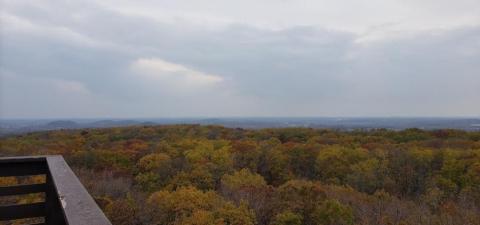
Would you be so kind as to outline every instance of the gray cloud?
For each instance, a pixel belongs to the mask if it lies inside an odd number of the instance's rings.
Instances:
[[[470,24],[447,28],[397,30],[396,24],[380,26],[366,33],[324,28],[318,25],[290,25],[280,28],[257,26],[250,19],[248,23],[231,19],[215,25],[178,18],[163,20],[148,14],[129,13],[107,4],[102,5],[92,2],[54,1],[28,4],[6,1],[1,12],[0,61],[1,70],[0,117],[103,117],[224,116],[480,116],[480,75],[480,26]],[[142,60],[154,60],[156,66],[139,69],[134,65]],[[207,85],[191,85],[200,84],[210,77],[220,77]]]

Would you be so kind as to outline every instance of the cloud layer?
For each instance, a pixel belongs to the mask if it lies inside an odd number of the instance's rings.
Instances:
[[[41,1],[13,1],[5,0],[0,13],[0,117],[152,117],[175,116],[480,116],[480,74],[480,22],[478,1],[465,0],[456,2],[455,7],[442,1],[378,1],[376,5],[369,1],[349,1],[350,6],[331,1],[310,2],[284,1],[246,2],[237,6],[225,5],[222,0],[215,4],[188,4],[182,1],[169,2],[155,1],[132,5],[127,1]],[[357,6],[355,11],[345,16],[352,6]]]
[[[205,73],[191,69],[179,64],[168,62],[158,58],[141,58],[134,61],[131,66],[133,72],[151,81],[155,82],[167,88],[171,88],[174,91],[189,89],[194,92],[198,88],[207,87],[222,82],[223,78],[220,76]]]

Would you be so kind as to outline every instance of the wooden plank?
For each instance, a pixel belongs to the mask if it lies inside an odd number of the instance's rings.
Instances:
[[[17,176],[22,176],[37,175],[46,174],[47,172],[47,167],[46,162],[40,161],[24,162],[20,161],[18,162],[6,161],[0,160],[0,177]]]
[[[0,196],[20,195],[26,194],[37,193],[45,192],[46,190],[46,184],[32,184],[30,185],[22,185],[12,186],[0,187]]]
[[[41,155],[37,156],[24,156],[6,157],[0,157],[0,163],[19,162],[46,162],[46,157],[50,157],[47,155]]]
[[[33,203],[31,204],[14,205],[8,206],[4,206],[0,207],[0,221],[5,220],[10,220],[21,219],[39,217],[43,217],[45,214],[45,203]]]
[[[67,165],[62,156],[51,156],[47,158],[47,162],[53,184],[56,189],[56,191],[60,205],[63,209],[63,212],[68,225],[83,225],[87,224],[104,225],[111,225],[110,221],[107,218],[80,182],[68,165]],[[47,223],[49,222],[47,217]]]

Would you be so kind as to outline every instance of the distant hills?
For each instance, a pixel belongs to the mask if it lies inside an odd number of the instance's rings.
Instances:
[[[16,134],[39,131],[66,129],[103,128],[112,127],[157,125],[168,124],[187,124],[218,125],[235,128],[256,129],[266,128],[295,127],[326,128],[343,130],[366,129],[385,129],[400,130],[410,128],[416,128],[429,130],[440,129],[457,129],[471,131],[476,131],[480,130],[480,118],[405,118],[401,117],[383,118],[356,118],[324,117],[300,117],[296,118],[278,117],[252,117],[248,118],[163,118],[141,119],[81,119],[59,120],[34,119],[26,120],[0,120],[0,135]]]
[[[45,126],[48,127],[55,129],[63,129],[74,128],[78,126],[79,126],[77,122],[66,120],[60,120],[56,121],[53,121],[46,124]]]

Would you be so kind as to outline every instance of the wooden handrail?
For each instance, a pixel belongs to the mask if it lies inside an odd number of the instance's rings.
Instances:
[[[0,206],[0,221],[37,217],[43,217],[46,225],[112,225],[89,194],[64,160],[62,156],[54,156],[11,157],[6,157],[0,158],[0,177],[19,176],[42,175],[46,176],[46,182],[41,184],[26,184],[0,187],[0,197],[5,196],[20,195],[34,193],[45,193],[45,201],[37,203],[4,206]]]

